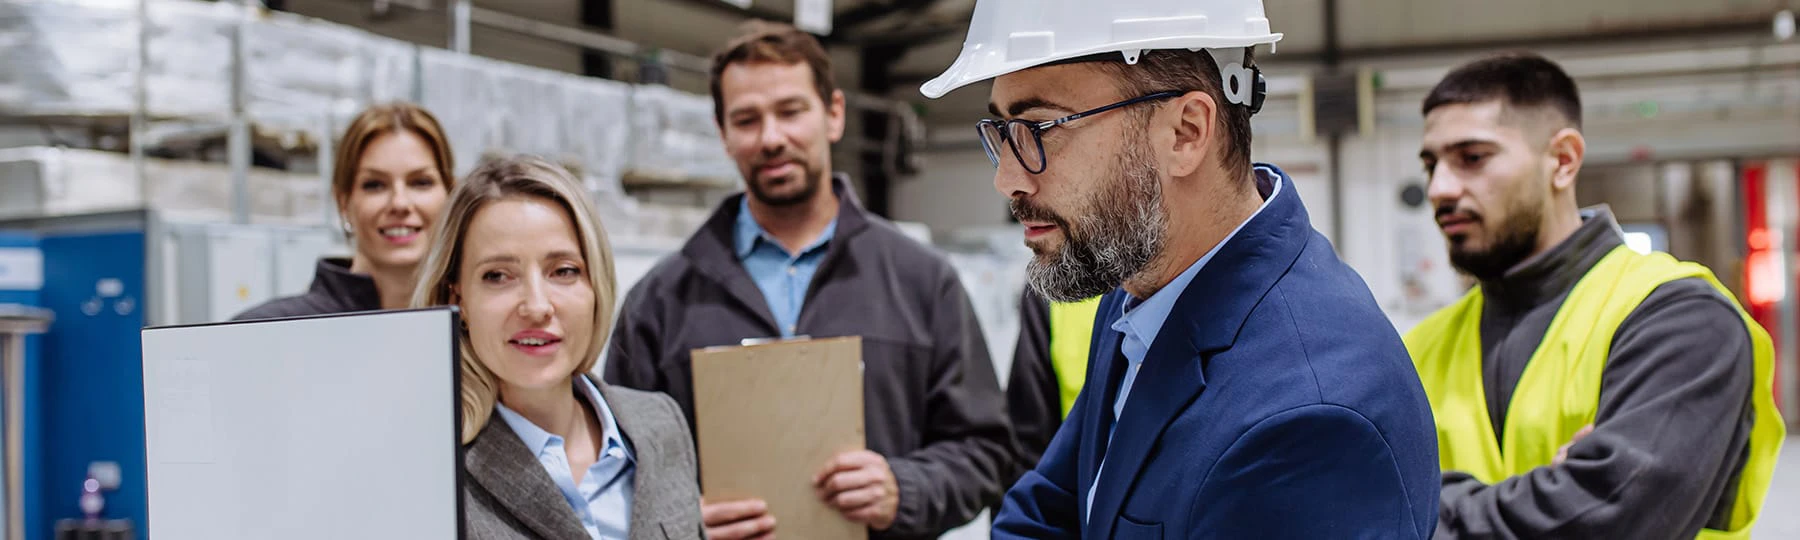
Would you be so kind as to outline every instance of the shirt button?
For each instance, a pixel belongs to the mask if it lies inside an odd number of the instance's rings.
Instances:
[[[613,458],[623,458],[624,456],[623,451],[616,447],[608,448],[607,455]]]
[[[791,266],[787,268],[787,272],[790,276],[797,275],[797,267]]]
[[[796,332],[796,326],[794,325],[789,325],[787,328],[787,333],[792,334]]]

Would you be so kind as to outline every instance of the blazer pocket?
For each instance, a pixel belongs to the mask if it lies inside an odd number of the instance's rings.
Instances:
[[[1121,514],[1116,522],[1114,538],[1125,540],[1159,540],[1163,538],[1161,523],[1146,524],[1135,521]]]

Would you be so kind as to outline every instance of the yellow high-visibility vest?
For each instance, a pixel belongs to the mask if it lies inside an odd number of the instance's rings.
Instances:
[[[1059,387],[1061,416],[1065,421],[1084,383],[1089,357],[1091,338],[1097,311],[1102,295],[1085,300],[1065,303],[1049,302],[1049,349],[1054,375]]]
[[[1483,299],[1479,287],[1454,304],[1432,315],[1406,334],[1405,341],[1426,390],[1436,420],[1441,469],[1465,472],[1489,485],[1551,463],[1556,453],[1584,426],[1594,422],[1599,404],[1601,380],[1615,332],[1625,319],[1657,286],[1679,279],[1702,277],[1729,299],[1731,295],[1706,267],[1657,252],[1646,256],[1619,245],[1578,281],[1552,320],[1545,337],[1527,364],[1506,411],[1501,438],[1494,435],[1483,388],[1481,339],[1479,333]],[[1769,334],[1739,307],[1738,311],[1751,337],[1754,353],[1752,397],[1753,426],[1748,443],[1749,458],[1742,469],[1727,530],[1702,529],[1699,539],[1748,538],[1769,486],[1786,427],[1774,404],[1772,391],[1773,347]]]

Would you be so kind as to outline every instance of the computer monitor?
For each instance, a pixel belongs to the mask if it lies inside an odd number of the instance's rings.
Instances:
[[[240,322],[148,328],[142,331],[146,422],[148,511],[145,535],[151,538],[197,540],[256,539],[461,538],[461,463],[457,310],[449,307]]]

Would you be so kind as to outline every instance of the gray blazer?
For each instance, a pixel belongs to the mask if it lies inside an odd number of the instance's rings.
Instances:
[[[629,535],[631,540],[682,540],[703,538],[695,454],[685,417],[667,395],[608,386],[595,377],[594,383],[615,415],[618,426],[636,458]],[[463,493],[465,510],[464,529],[468,540],[507,539],[583,540],[589,538],[576,515],[535,456],[526,447],[516,434],[496,415],[466,448],[464,465],[466,472]]]

